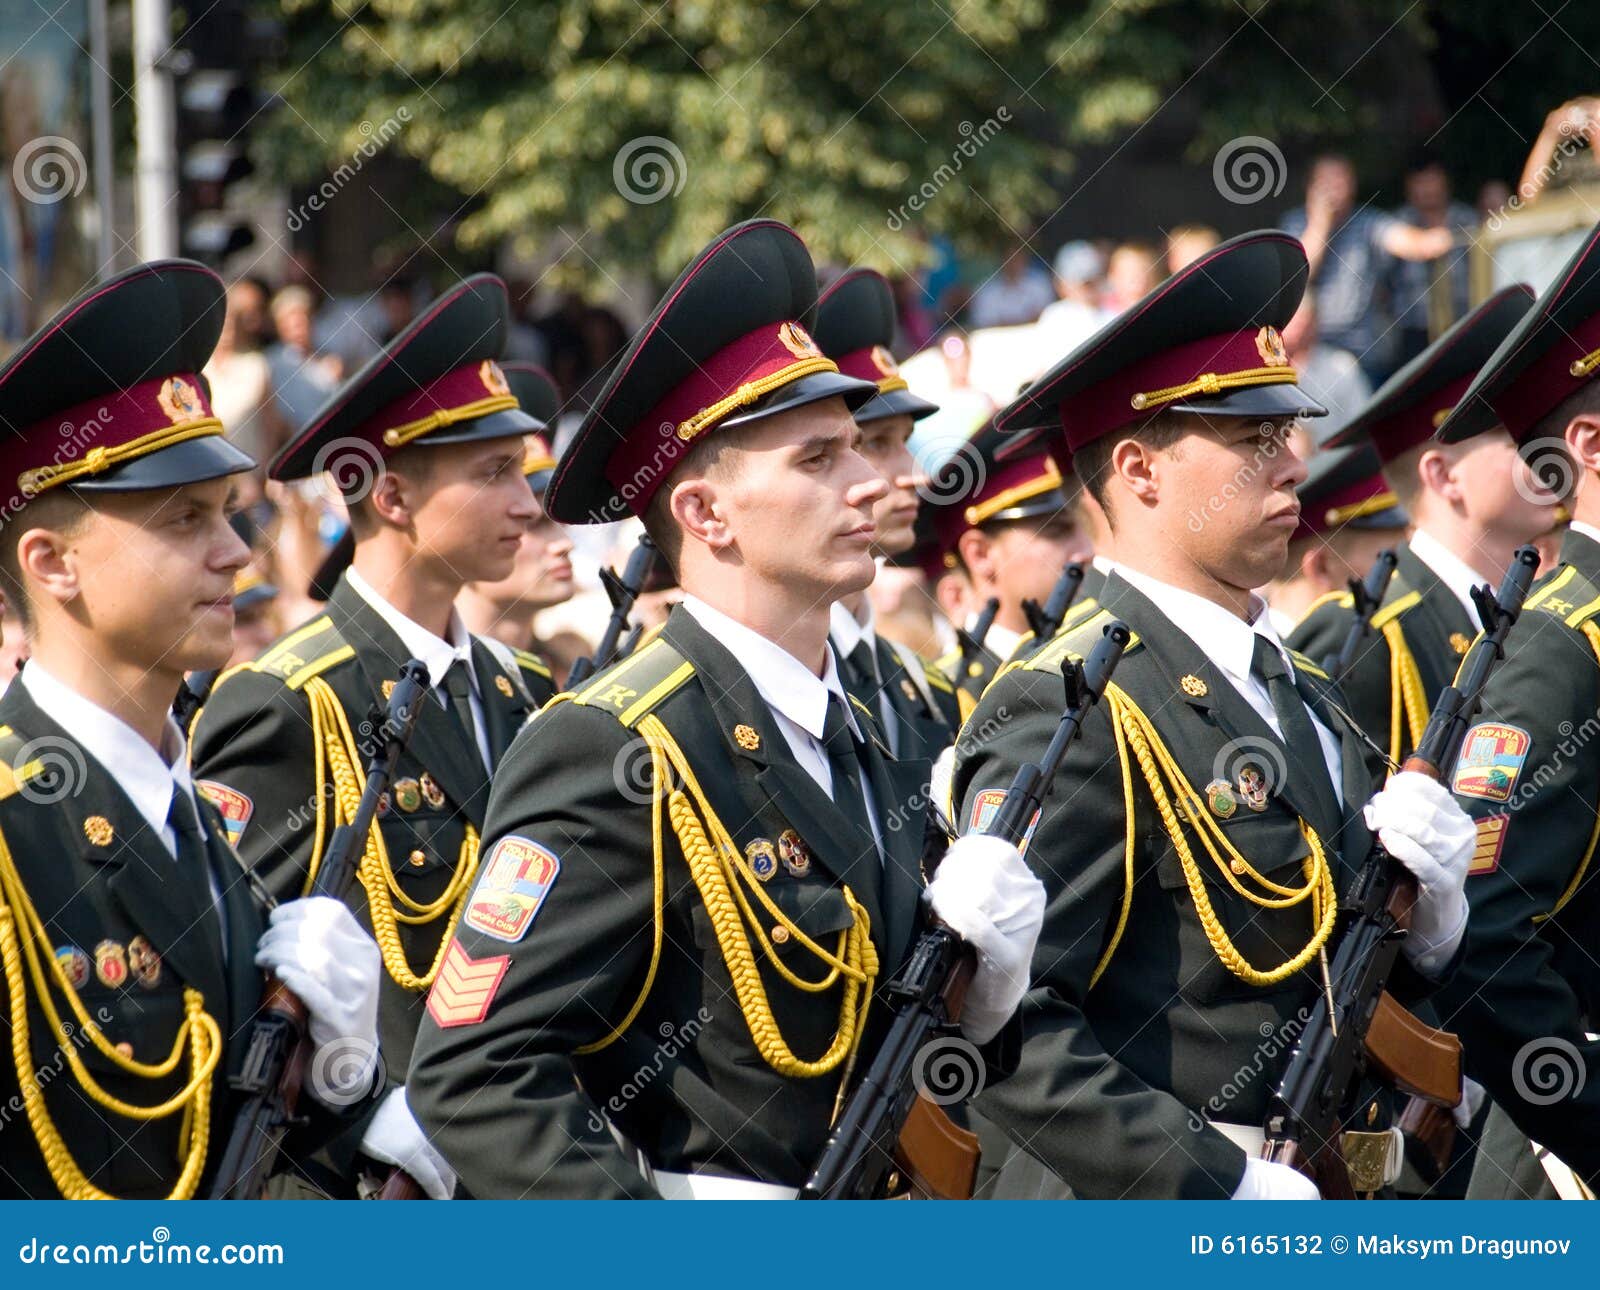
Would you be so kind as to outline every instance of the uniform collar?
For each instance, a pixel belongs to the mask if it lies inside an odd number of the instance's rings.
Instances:
[[[836,668],[833,651],[824,650],[824,674],[818,678],[799,659],[776,643],[693,595],[685,595],[680,605],[740,664],[767,705],[818,740],[822,738],[830,694],[839,696],[858,739],[862,736]]]
[[[875,609],[869,595],[864,595],[858,613],[853,613],[840,601],[835,601],[830,608],[830,633],[842,657],[848,657],[860,642],[866,641],[869,651],[875,653]]]
[[[1246,621],[1214,602],[1188,591],[1170,585],[1120,563],[1114,563],[1113,568],[1127,582],[1145,595],[1175,628],[1187,635],[1205,657],[1240,684],[1252,683],[1251,667],[1255,636],[1261,636],[1278,652],[1292,676],[1294,666],[1267,614],[1265,603],[1258,597],[1252,596],[1254,614],[1251,621]]]
[[[427,666],[431,686],[443,685],[446,672],[455,661],[464,661],[475,689],[477,684],[471,653],[472,639],[457,611],[452,606],[448,623],[449,639],[443,639],[424,628],[396,608],[380,594],[353,567],[346,570],[345,578],[351,588],[395,633],[408,655],[421,661]]]
[[[174,786],[193,797],[185,736],[169,714],[165,721],[161,750],[157,750],[124,721],[76,692],[51,674],[34,658],[23,667],[19,680],[39,710],[67,732],[113,777],[158,838],[165,834]]]
[[[1573,520],[1569,524],[1569,529],[1582,535],[1595,544],[1600,545],[1600,529],[1586,522]]]
[[[1471,588],[1486,581],[1483,576],[1464,562],[1441,542],[1420,527],[1411,535],[1408,544],[1413,554],[1429,568],[1462,605],[1471,621],[1477,622],[1477,614],[1471,595]]]

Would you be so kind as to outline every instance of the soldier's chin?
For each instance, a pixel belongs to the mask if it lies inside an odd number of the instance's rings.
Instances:
[[[840,561],[835,567],[831,581],[836,598],[855,594],[868,588],[875,579],[877,567],[871,551],[863,551],[860,555],[852,559]]]

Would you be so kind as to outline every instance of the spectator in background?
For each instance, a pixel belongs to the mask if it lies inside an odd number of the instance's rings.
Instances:
[[[1178,226],[1168,232],[1166,244],[1165,259],[1166,272],[1171,275],[1188,266],[1208,251],[1220,244],[1221,238],[1217,230],[1209,226],[1195,224]]]
[[[410,278],[394,277],[384,282],[378,290],[378,305],[381,319],[380,330],[377,338],[380,348],[386,347],[416,316],[416,286]]]
[[[1055,289],[1058,299],[1041,312],[1037,325],[1041,350],[1052,356],[1051,363],[1071,352],[1107,321],[1098,304],[1105,265],[1099,252],[1091,242],[1079,240],[1066,243],[1058,250],[1053,263]]]
[[[972,329],[1030,324],[1036,321],[1042,312],[1056,297],[1049,278],[1039,267],[1026,245],[1018,245],[1003,261],[998,271],[981,284],[974,293],[969,305],[969,321]]]
[[[259,306],[260,286],[245,278],[228,286],[225,317],[218,342],[202,372],[210,386],[211,403],[229,438],[259,463],[268,462],[285,440],[284,427],[273,406],[271,369],[265,355],[260,351],[250,325],[251,308]]]
[[[1314,299],[1308,293],[1281,335],[1291,364],[1296,370],[1296,385],[1328,409],[1326,417],[1303,420],[1300,425],[1310,445],[1318,447],[1345,426],[1371,397],[1373,389],[1354,356],[1347,351],[1320,343]]]
[[[1306,193],[1306,205],[1286,214],[1282,227],[1302,241],[1310,268],[1310,292],[1314,296],[1322,340],[1355,355],[1371,385],[1379,385],[1397,366],[1387,324],[1377,298],[1388,255],[1404,260],[1432,261],[1449,251],[1454,237],[1449,228],[1416,228],[1369,206],[1356,207],[1357,183],[1354,165],[1342,154],[1324,154],[1314,159]]]
[[[507,277],[507,285],[512,307],[512,318],[503,358],[507,361],[530,362],[547,369],[549,364],[549,347],[543,334],[531,320],[532,308],[537,296],[537,286],[523,277]]]
[[[1474,208],[1452,199],[1449,177],[1441,161],[1426,156],[1413,161],[1404,178],[1406,203],[1395,216],[1407,225],[1422,229],[1449,229],[1456,241],[1445,256],[1435,261],[1393,260],[1390,271],[1390,291],[1395,321],[1398,352],[1395,359],[1397,368],[1423,351],[1433,338],[1466,313],[1469,307],[1468,239],[1478,222]],[[1443,303],[1448,312],[1434,319],[1433,312],[1441,306],[1433,296],[1433,283],[1440,274],[1448,277],[1448,294]]]
[[[1117,246],[1107,261],[1105,290],[1101,302],[1106,320],[1110,320],[1149,293],[1158,281],[1158,265],[1160,258],[1156,250],[1148,244],[1129,242]]]
[[[272,301],[273,322],[279,339],[266,353],[277,411],[291,429],[307,424],[342,379],[344,365],[336,357],[317,353],[312,345],[314,301],[310,291],[301,286],[289,286],[279,291]]]
[[[950,331],[938,342],[947,384],[943,391],[934,391],[930,382],[929,395],[937,394],[938,411],[917,421],[907,444],[919,467],[929,475],[996,410],[993,400],[970,381],[971,353],[967,337],[958,331]]]
[[[1507,213],[1511,199],[1511,188],[1504,180],[1492,179],[1484,182],[1480,187],[1475,202],[1476,213],[1481,222],[1498,221]]]

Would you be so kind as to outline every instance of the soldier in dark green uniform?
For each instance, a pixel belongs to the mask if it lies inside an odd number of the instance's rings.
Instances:
[[[959,625],[967,635],[934,665],[956,685],[965,718],[1003,663],[1035,646],[1023,604],[1026,599],[1044,605],[1068,562],[1078,562],[1085,573],[1072,610],[1080,614],[1093,599],[1100,577],[1089,562],[1092,552],[1087,530],[1077,519],[1078,488],[1070,470],[1070,456],[1055,446],[1050,452],[1031,445],[1024,452],[1005,452],[1012,445],[991,419],[978,429],[934,474],[928,489],[931,526],[935,536],[935,553],[945,570],[963,582],[966,602],[974,607]],[[998,606],[980,642],[976,636],[983,607],[992,597]]]
[[[273,478],[294,481],[327,473],[345,492],[354,540],[353,565],[336,580],[326,612],[289,632],[256,660],[221,676],[194,727],[194,767],[199,786],[221,810],[241,855],[280,899],[298,895],[311,882],[331,832],[355,811],[367,756],[363,739],[405,660],[416,656],[429,668],[435,700],[425,705],[370,837],[347,902],[378,941],[385,967],[379,1032],[392,1089],[389,1115],[406,1117],[402,1081],[423,1002],[476,876],[491,773],[524,721],[551,692],[546,671],[534,656],[468,633],[451,606],[465,581],[506,577],[536,505],[524,475],[524,434],[543,427],[519,407],[498,365],[510,315],[503,283],[481,274],[449,290],[333,397],[271,464]]]
[[[1274,630],[1285,640],[1313,604],[1328,604],[1343,594],[1349,602],[1348,582],[1365,578],[1381,552],[1398,548],[1405,539],[1409,519],[1382,475],[1380,459],[1372,445],[1363,442],[1317,453],[1309,462],[1307,478],[1297,489],[1301,521],[1290,543],[1284,575],[1265,591]],[[1326,658],[1343,647],[1343,636],[1320,655],[1307,653],[1325,666]]]
[[[1415,527],[1411,540],[1397,548],[1398,567],[1372,623],[1374,630],[1342,680],[1352,715],[1395,762],[1405,755],[1419,738],[1436,695],[1451,679],[1479,624],[1470,602],[1470,586],[1481,582],[1497,587],[1517,547],[1552,527],[1557,499],[1534,486],[1505,432],[1497,427],[1459,447],[1440,444],[1431,436],[1492,351],[1526,313],[1532,292],[1519,284],[1496,293],[1392,377],[1329,446],[1371,441],[1383,460],[1385,476]],[[1313,607],[1288,638],[1291,646],[1318,660],[1342,647],[1352,613],[1350,593],[1340,591]]]
[[[1600,234],[1597,227],[1487,362],[1438,432],[1447,443],[1468,443],[1475,435],[1509,433],[1531,467],[1554,470],[1556,487],[1577,492],[1559,564],[1535,588],[1485,696],[1480,721],[1468,734],[1451,785],[1477,824],[1477,846],[1466,887],[1470,904],[1470,950],[1457,977],[1438,1000],[1444,1023],[1464,1040],[1466,1073],[1486,1086],[1494,1103],[1469,1187],[1470,1196],[1578,1195],[1600,1183],[1600,1044],[1600,975],[1592,945],[1600,909],[1592,862],[1600,826],[1600,620],[1600,408]]]
[[[220,667],[231,650],[233,580],[249,553],[227,521],[233,477],[255,464],[226,440],[200,374],[223,325],[224,285],[203,265],[181,260],[144,263],[75,299],[0,368],[0,485],[7,499],[0,582],[27,629],[32,658],[0,699],[0,944],[10,1046],[0,1070],[0,1101],[14,1112],[0,1157],[0,1198],[187,1198],[206,1193],[239,1102],[231,1090],[270,968],[307,1003],[317,1054],[286,1150],[293,1159],[315,1148],[352,1153],[375,1081],[378,950],[340,903],[321,898],[280,903],[268,928],[215,811],[192,791],[184,739],[169,710],[185,671]]]
[[[1296,417],[1321,412],[1297,387],[1277,329],[1293,315],[1307,279],[1305,253],[1287,234],[1266,231],[1232,239],[1177,273],[1042,378],[998,417],[1002,431],[1065,425],[1076,471],[1110,516],[1113,563],[1098,598],[1103,609],[992,683],[962,732],[954,780],[958,826],[981,821],[1021,764],[1039,758],[1060,716],[1062,659],[1087,653],[1113,614],[1135,634],[1110,686],[1069,753],[1024,852],[1050,896],[1031,989],[1023,1005],[1024,1049],[1018,1072],[986,1090],[974,1105],[1081,1197],[1314,1197],[1317,1189],[1295,1169],[1258,1159],[1266,1097],[1290,1051],[1299,1017],[1323,988],[1319,957],[1337,931],[1339,894],[1371,845],[1365,811],[1387,846],[1418,873],[1422,898],[1391,989],[1404,1000],[1447,972],[1458,953],[1466,914],[1461,889],[1473,834],[1447,791],[1418,774],[1397,776],[1375,797],[1362,743],[1333,707],[1338,694],[1312,662],[1281,647],[1253,590],[1278,574],[1299,516],[1294,490],[1306,471],[1286,443]],[[1345,1142],[1362,1190],[1378,1190],[1399,1174],[1398,1137],[1369,1122],[1364,1105]]]
[[[904,555],[914,545],[921,474],[907,445],[916,421],[937,411],[937,406],[912,393],[890,350],[897,320],[893,291],[884,276],[866,268],[847,271],[818,298],[815,336],[818,347],[848,376],[876,385],[878,392],[853,412],[861,433],[860,453],[876,468],[888,487],[872,513],[877,532],[874,554],[886,559]],[[831,636],[848,693],[868,706],[880,722],[891,751],[901,758],[932,760],[952,742],[960,719],[955,693],[943,675],[929,672],[914,652],[887,640],[876,632],[870,595],[861,590],[833,603]]]
[[[869,585],[882,478],[854,448],[859,432],[848,410],[878,390],[840,373],[804,330],[815,308],[815,270],[797,234],[772,220],[754,220],[723,233],[683,272],[622,356],[562,458],[545,499],[554,517],[573,524],[641,515],[686,593],[656,638],[543,709],[522,734],[497,776],[485,837],[486,865],[431,994],[408,1080],[419,1118],[473,1195],[792,1196],[814,1166],[841,1096],[870,1060],[888,1014],[878,992],[912,942],[920,914],[927,763],[893,759],[868,708],[847,700],[827,639],[831,601]],[[984,837],[949,850],[927,890],[932,909],[983,950],[961,1025],[975,1043],[1007,1036],[1043,897],[1013,848]],[[595,1110],[577,1100],[574,1070]]]

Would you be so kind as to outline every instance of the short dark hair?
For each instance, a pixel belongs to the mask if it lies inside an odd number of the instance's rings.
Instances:
[[[1108,501],[1107,488],[1112,453],[1117,443],[1130,438],[1151,449],[1166,449],[1194,428],[1194,421],[1189,414],[1162,411],[1132,429],[1117,431],[1094,440],[1074,451],[1072,462],[1075,475],[1106,514],[1108,522],[1115,526]]]
[[[1563,437],[1570,421],[1581,414],[1600,414],[1600,375],[1586,381],[1568,395],[1534,425],[1532,434],[1526,436],[1524,440],[1541,437]]]
[[[0,526],[0,587],[4,592],[7,603],[28,632],[32,632],[34,616],[20,568],[18,541],[30,529],[45,528],[59,532],[68,537],[74,536],[88,518],[92,508],[90,502],[80,493],[67,486],[60,486],[44,493],[28,502]]]

